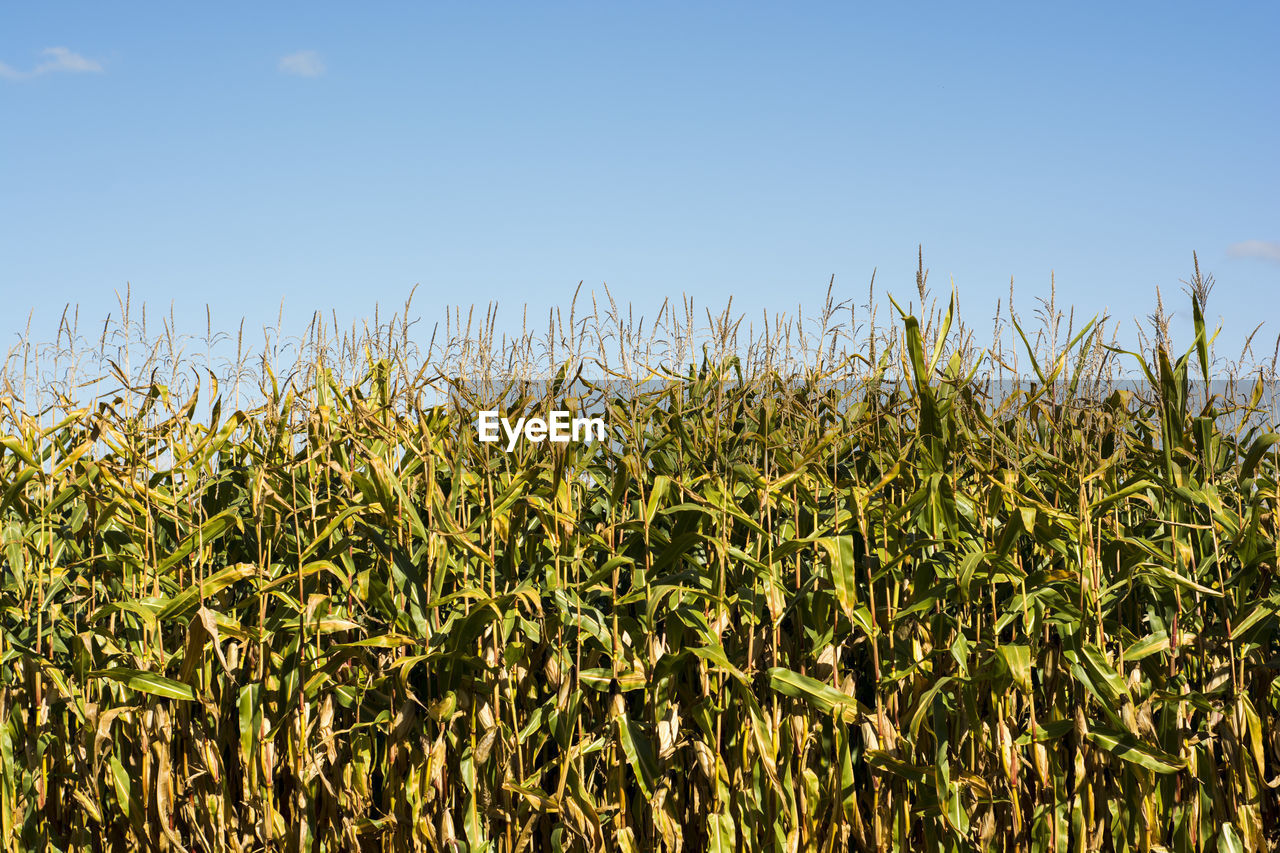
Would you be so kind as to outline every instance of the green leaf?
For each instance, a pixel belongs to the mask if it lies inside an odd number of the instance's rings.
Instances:
[[[784,695],[808,701],[825,714],[833,713],[838,709],[847,721],[852,721],[860,713],[867,713],[868,709],[863,706],[853,698],[821,682],[783,667],[773,667],[766,671],[772,689]]]
[[[1150,502],[1143,493],[1149,490],[1159,490],[1157,484],[1152,481],[1144,479],[1125,486],[1118,490],[1091,502],[1089,508],[1091,512],[1095,512],[1108,506],[1132,496],[1139,496]]]
[[[953,289],[944,319],[935,341],[934,351],[929,361],[926,375],[933,376],[943,350],[946,339],[951,327],[955,310],[956,294]]]
[[[692,649],[695,655],[714,664],[743,684],[750,684],[749,680],[745,673],[729,661],[723,647],[714,641],[714,637],[708,632],[703,635],[708,645]]]
[[[671,486],[671,478],[659,474],[652,483],[645,511],[645,526],[651,526],[663,499]]]
[[[1168,588],[1175,586],[1201,593],[1212,597],[1219,598],[1223,596],[1223,592],[1203,585],[1183,576],[1174,570],[1162,564],[1151,562],[1144,562],[1134,568],[1135,572],[1151,575],[1161,582],[1161,586]]]
[[[1170,774],[1178,772],[1186,766],[1185,761],[1140,741],[1129,732],[1091,723],[1086,738],[1093,744],[1123,760],[1139,765],[1160,774]]]
[[[1170,644],[1168,635],[1164,630],[1136,641],[1123,651],[1123,658],[1126,663],[1136,662],[1157,653],[1169,651]]]
[[[1029,695],[1032,691],[1030,645],[1008,644],[998,647],[998,653],[1014,682],[1023,692]]]
[[[1195,332],[1195,345],[1201,369],[1202,377],[1206,383],[1209,379],[1209,364],[1208,337],[1206,333],[1204,320],[1199,298],[1193,295],[1192,299],[1193,311],[1193,325]]]
[[[622,714],[617,717],[619,737],[624,753],[638,783],[646,798],[652,798],[655,789],[658,772],[657,758],[651,742],[637,723],[629,719],[628,715]]]
[[[944,806],[944,815],[947,821],[955,831],[963,836],[969,832],[970,821],[968,813],[963,804],[962,789],[958,783],[953,783],[947,788]]]
[[[1218,853],[1245,853],[1245,848],[1239,836],[1232,825],[1223,823],[1219,836],[1217,847]]]
[[[846,614],[851,614],[858,603],[855,570],[854,544],[852,536],[833,536],[816,539],[816,544],[827,553],[831,567],[831,575],[837,598]]]
[[[238,510],[233,508],[224,511],[208,519],[196,532],[191,534],[155,568],[158,573],[163,574],[191,553],[196,548],[211,544],[238,522]]]
[[[1099,698],[1109,703],[1113,709],[1118,708],[1123,704],[1132,704],[1132,699],[1124,679],[1107,660],[1105,655],[1095,646],[1087,642],[1082,644],[1080,649],[1082,662],[1090,675],[1092,684],[1102,694]]]
[[[115,668],[107,670],[98,670],[90,672],[87,676],[106,678],[122,684],[132,690],[171,699],[195,702],[196,698],[193,688],[188,685],[164,677],[155,673],[140,670],[124,668]]]
[[[736,842],[735,826],[731,815],[722,812],[711,815],[708,828],[708,848],[711,853],[739,853]]]
[[[1265,619],[1274,624],[1277,617],[1280,613],[1280,594],[1274,593],[1256,604],[1245,617],[1232,624],[1231,640],[1237,640],[1242,637],[1255,626]]]
[[[1267,433],[1258,437],[1248,451],[1242,463],[1239,475],[1241,480],[1250,478],[1263,455],[1270,447],[1280,441],[1280,434],[1274,433]]]
[[[872,766],[893,774],[915,785],[923,786],[929,784],[929,774],[926,768],[895,757],[883,750],[867,750],[866,755],[867,760]]]
[[[114,786],[121,809],[126,819],[130,817],[130,808],[131,778],[117,757],[112,755],[108,761]]]
[[[262,711],[260,699],[261,685],[253,683],[240,688],[237,705],[239,724],[239,734],[241,750],[241,759],[247,764],[252,762],[256,756],[258,740],[261,733]]]
[[[201,599],[210,597],[237,582],[248,578],[256,574],[257,568],[251,564],[241,563],[226,568],[212,575],[203,581],[193,585],[168,601],[162,602],[157,617],[162,620],[178,618],[184,616],[199,605]]]

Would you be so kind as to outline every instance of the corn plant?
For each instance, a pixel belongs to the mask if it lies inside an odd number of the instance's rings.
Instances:
[[[10,372],[0,404],[0,838],[4,850],[595,850],[1263,851],[1280,845],[1276,443],[1259,384],[1236,396],[1202,394],[1214,371],[1200,290],[1192,296],[1196,340],[1176,357],[1165,335],[1143,352],[1124,354],[1096,322],[1060,337],[1053,307],[1036,341],[1009,315],[1034,378],[1015,385],[997,381],[1010,353],[977,351],[954,310],[928,309],[922,271],[919,304],[854,346],[829,299],[815,341],[800,319],[744,331],[730,313],[707,318],[713,343],[695,351],[691,303],[680,322],[646,331],[610,308],[551,322],[547,336],[496,342],[491,317],[412,357],[408,324],[300,351],[300,367],[285,378],[264,355],[251,403],[224,381],[183,378],[184,355],[141,372],[110,361],[115,386],[82,405],[63,388],[47,406]],[[607,441],[501,447],[476,441],[475,411],[499,406],[514,416],[556,408],[604,414]],[[1107,370],[1126,359],[1142,373],[1131,389],[1106,383]]]

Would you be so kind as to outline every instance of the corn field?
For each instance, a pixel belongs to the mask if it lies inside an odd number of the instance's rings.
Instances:
[[[251,377],[240,339],[235,370],[203,369],[166,327],[142,366],[104,355],[88,401],[72,393],[86,366],[64,345],[56,375],[11,356],[0,395],[0,842],[4,850],[329,851],[883,851],[1262,851],[1280,846],[1280,589],[1276,576],[1278,459],[1262,381],[1238,379],[1238,394],[1204,394],[1216,370],[1199,274],[1191,295],[1196,334],[1185,353],[1172,349],[1161,305],[1145,346],[1121,353],[1102,320],[1061,332],[1062,313],[1045,301],[1038,333],[997,317],[1019,346],[980,349],[951,304],[929,303],[922,269],[919,300],[886,323],[829,300],[821,316],[747,327],[740,318],[668,310],[647,330],[611,305],[551,319],[548,331],[500,340],[494,320],[457,317],[421,351],[405,320],[326,340],[318,323],[281,371],[267,339]],[[499,406],[512,415],[558,408],[604,414],[607,441],[501,447],[476,441],[475,411]]]

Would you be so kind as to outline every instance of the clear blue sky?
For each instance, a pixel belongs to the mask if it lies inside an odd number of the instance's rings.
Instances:
[[[347,320],[397,308],[416,282],[415,309],[429,328],[448,305],[500,301],[506,322],[567,302],[580,279],[650,312],[664,296],[694,295],[700,305],[779,310],[818,305],[834,273],[838,295],[863,301],[873,267],[880,287],[910,298],[918,243],[938,290],[954,277],[968,321],[983,329],[1015,276],[1020,313],[1029,316],[1055,270],[1060,301],[1126,318],[1148,314],[1158,285],[1178,309],[1194,249],[1219,282],[1209,307],[1233,341],[1264,319],[1273,343],[1280,322],[1280,3],[1110,3],[819,3],[599,2],[577,3],[74,3],[6,3],[0,9],[0,332],[10,344],[33,308],[35,331],[50,337],[64,303],[79,303],[83,323],[99,325],[126,284],[156,312],[174,305],[184,329],[203,332],[205,302],[222,329],[273,322],[283,297],[287,327],[298,328],[317,307]]]

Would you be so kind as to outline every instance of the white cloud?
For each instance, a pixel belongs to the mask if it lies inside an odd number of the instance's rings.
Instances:
[[[1234,257],[1245,257],[1256,258],[1280,263],[1280,242],[1276,241],[1256,240],[1248,240],[1230,245],[1227,250],[1228,255]]]
[[[82,72],[102,73],[103,69],[100,63],[73,52],[64,47],[54,47],[43,50],[41,54],[51,58],[38,66],[33,73],[41,74],[53,71]]]
[[[11,80],[23,80],[49,73],[63,72],[74,73],[101,73],[104,69],[98,61],[85,57],[64,47],[51,47],[43,50],[40,55],[45,59],[29,71],[16,69],[0,61],[0,78]]]
[[[279,60],[278,69],[283,73],[304,77],[316,77],[322,75],[325,70],[325,66],[317,51],[304,50],[283,57]]]

